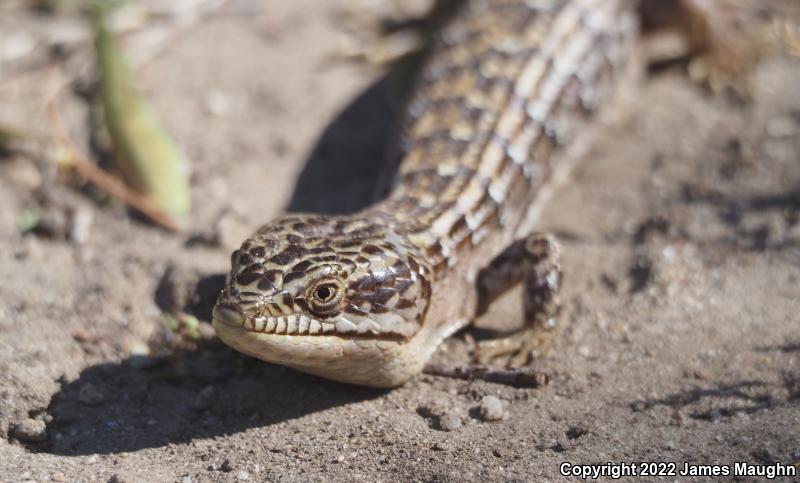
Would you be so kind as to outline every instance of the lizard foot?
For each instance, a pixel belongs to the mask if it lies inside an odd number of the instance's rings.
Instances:
[[[561,273],[559,261],[560,249],[554,237],[548,234],[537,233],[517,241],[495,260],[481,275],[479,279],[480,309],[484,310],[487,304],[501,293],[516,283],[522,281],[523,285],[525,328],[506,336],[479,342],[474,352],[475,359],[480,364],[485,364],[500,357],[507,356],[506,367],[517,368],[529,364],[533,358],[544,355],[552,345],[558,333],[557,316],[560,310],[558,295],[561,284]]]

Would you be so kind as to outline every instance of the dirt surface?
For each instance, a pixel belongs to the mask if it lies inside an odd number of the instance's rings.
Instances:
[[[246,1],[185,28],[137,66],[137,76],[167,128],[191,160],[193,211],[188,232],[176,235],[154,228],[99,192],[30,153],[6,152],[0,160],[0,476],[1,480],[105,481],[424,480],[429,481],[558,479],[560,463],[660,462],[800,464],[800,75],[800,60],[786,49],[771,51],[754,72],[751,103],[707,95],[674,69],[650,78],[620,98],[614,115],[597,126],[591,150],[545,211],[542,228],[556,232],[564,245],[564,331],[555,350],[537,364],[552,377],[549,386],[534,390],[423,375],[395,391],[380,391],[337,384],[243,357],[206,335],[197,343],[164,328],[164,311],[176,307],[206,319],[229,262],[229,254],[250,231],[288,208],[332,212],[349,212],[369,204],[386,178],[383,157],[396,113],[391,79],[381,69],[335,60],[344,33],[341,9],[361,11],[377,25],[387,2],[271,0],[250,11]],[[58,97],[70,133],[81,146],[88,145],[88,110],[84,95],[92,71],[84,24],[68,11],[46,16],[7,2],[0,9],[0,123],[45,136],[53,130],[46,106],[54,75],[47,67],[48,42],[67,44],[59,78],[65,83]],[[436,356],[438,361],[467,364],[469,335],[458,334]],[[482,322],[519,320],[518,301],[510,294]],[[486,421],[485,396],[499,397],[506,415],[500,421]],[[791,2],[761,2],[761,20],[793,9]],[[30,217],[40,220],[33,230],[22,230]]]

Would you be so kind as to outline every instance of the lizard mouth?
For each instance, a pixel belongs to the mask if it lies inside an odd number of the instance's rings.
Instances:
[[[226,303],[220,303],[215,306],[213,313],[213,323],[218,332],[224,331],[228,332],[237,331],[268,335],[291,336],[333,336],[345,339],[369,339],[399,341],[406,340],[402,335],[381,333],[378,325],[370,320],[357,325],[346,320],[326,321],[319,321],[304,314],[294,314],[279,316],[258,316],[254,317],[244,312],[238,305]]]
[[[254,316],[244,313],[237,305],[222,303],[215,306],[213,317],[215,322],[233,328],[241,328],[247,331],[267,334],[288,335],[331,335],[337,333],[337,326],[333,323],[321,322],[305,315],[294,314],[278,316]]]
[[[393,387],[403,383],[420,370],[415,366],[421,359],[416,356],[410,341],[393,336],[370,336],[351,334],[344,336],[337,334],[282,334],[259,332],[252,329],[243,311],[234,305],[220,304],[214,309],[213,324],[219,338],[225,343],[238,351],[264,361],[288,366],[298,370],[343,382],[378,387]]]

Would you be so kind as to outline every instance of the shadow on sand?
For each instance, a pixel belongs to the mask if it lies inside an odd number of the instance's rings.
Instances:
[[[713,421],[718,419],[731,417],[741,414],[752,414],[781,407],[794,406],[800,403],[800,375],[789,369],[780,371],[780,382],[769,382],[757,380],[740,380],[728,383],[717,383],[704,387],[695,387],[680,391],[659,399],[645,399],[632,402],[630,408],[636,411],[646,411],[658,406],[664,406],[687,412],[688,416],[694,419]],[[789,353],[799,351],[800,343],[789,342],[784,345],[760,347],[754,347],[755,351],[765,353]]]
[[[48,425],[49,441],[41,446],[31,446],[31,450],[67,455],[102,454],[128,452],[239,432],[254,427],[268,426],[315,412],[380,396],[383,391],[339,384],[245,357],[214,341],[196,350],[178,352],[162,358],[144,361],[130,360],[96,365],[85,369],[77,380],[64,384],[52,399],[48,411],[54,420]]]
[[[326,128],[308,158],[298,179],[287,209],[291,212],[309,212],[336,215],[354,213],[381,199],[386,195],[399,163],[397,156],[390,156],[395,145],[394,138],[399,120],[398,111],[393,105],[392,98],[400,98],[400,94],[392,94],[399,89],[392,86],[392,76],[385,76],[369,87],[338,115],[336,119]]]

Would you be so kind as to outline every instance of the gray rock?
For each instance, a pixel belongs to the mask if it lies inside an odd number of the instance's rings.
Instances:
[[[446,412],[439,417],[439,426],[441,430],[448,431],[453,431],[459,429],[462,425],[462,420],[459,414],[452,410]]]
[[[507,414],[505,406],[501,400],[494,396],[485,396],[481,399],[479,411],[480,417],[483,421],[496,421],[504,419]]]

